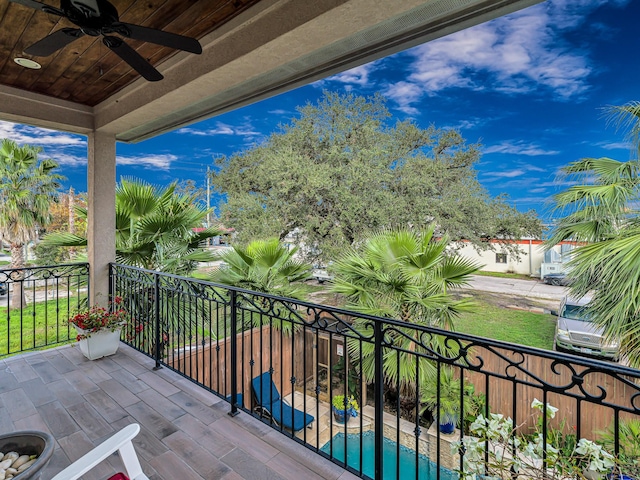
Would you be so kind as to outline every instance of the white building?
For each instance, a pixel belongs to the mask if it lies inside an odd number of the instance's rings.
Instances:
[[[459,254],[469,259],[474,260],[482,265],[481,271],[523,274],[542,278],[545,274],[554,273],[561,273],[565,271],[570,252],[575,248],[576,242],[563,241],[546,252],[542,240],[536,239],[524,239],[512,242],[518,245],[520,252],[519,259],[505,248],[501,246],[505,241],[495,241],[494,250],[477,251],[471,243],[467,243],[463,246],[457,249]]]

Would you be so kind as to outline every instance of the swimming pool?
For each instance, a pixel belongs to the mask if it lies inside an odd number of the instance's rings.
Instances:
[[[370,477],[374,478],[375,446],[375,436],[373,431],[369,431],[362,434],[362,444],[363,472]],[[383,456],[383,480],[397,480],[396,473],[396,461],[397,443],[384,437]],[[401,445],[399,450],[400,478],[404,480],[416,479],[416,452],[406,447]],[[346,438],[347,458],[347,465],[357,470],[360,470],[360,434],[347,434]],[[345,433],[338,433],[334,438],[320,449],[329,455],[333,443],[333,457],[344,462],[345,456]],[[437,466],[424,455],[418,454],[418,458],[419,480],[435,480]],[[459,475],[441,466],[440,475],[440,480],[458,480]]]

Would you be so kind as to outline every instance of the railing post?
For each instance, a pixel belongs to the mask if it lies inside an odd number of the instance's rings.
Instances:
[[[158,273],[154,273],[154,303],[155,345],[155,350],[154,354],[155,360],[155,366],[152,370],[158,370],[162,368],[160,363],[161,353],[161,340],[162,336],[160,328],[160,300],[159,296],[160,290],[159,286],[160,278]]]
[[[114,302],[114,289],[115,291],[114,285],[115,281],[114,274],[114,267],[112,263],[109,263],[108,269],[109,271],[108,293],[108,301],[110,305]]]
[[[375,480],[382,480],[383,476],[383,459],[384,437],[384,424],[383,420],[384,410],[384,389],[383,366],[383,334],[382,323],[378,320],[374,320],[375,346],[375,383],[374,387],[375,405],[375,453],[374,476]]]
[[[229,413],[230,416],[236,416],[239,412],[237,408],[237,374],[238,370],[237,359],[237,310],[236,306],[237,300],[237,293],[235,290],[231,290],[230,294],[231,312],[231,330],[230,334],[231,358],[231,378],[230,382],[231,394],[231,410]]]

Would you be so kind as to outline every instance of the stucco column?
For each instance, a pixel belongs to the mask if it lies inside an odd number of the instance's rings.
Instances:
[[[88,224],[87,228],[88,248],[88,260],[90,264],[90,301],[92,305],[98,303],[106,305],[108,301],[109,274],[108,267],[109,263],[115,261],[115,186],[116,182],[115,173],[116,156],[115,149],[115,136],[99,132],[94,132],[88,136]]]

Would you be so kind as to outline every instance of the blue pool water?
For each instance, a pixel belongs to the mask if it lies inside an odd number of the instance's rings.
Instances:
[[[399,450],[400,478],[404,480],[410,480],[418,478],[420,480],[435,480],[437,466],[424,455],[418,453],[418,466],[419,474],[416,478],[416,452],[401,445]],[[375,450],[374,446],[375,440],[374,432],[370,431],[362,434],[362,446],[363,472],[373,479],[374,475]],[[383,480],[397,480],[396,473],[396,461],[397,443],[385,438],[383,449]],[[346,434],[347,462],[345,463],[356,470],[360,471],[360,434]],[[333,439],[322,447],[321,451],[328,454],[332,453],[333,457],[343,462],[345,461],[345,433],[338,433]],[[441,466],[440,475],[440,480],[458,480],[459,475]],[[334,450],[330,452],[332,444]]]

